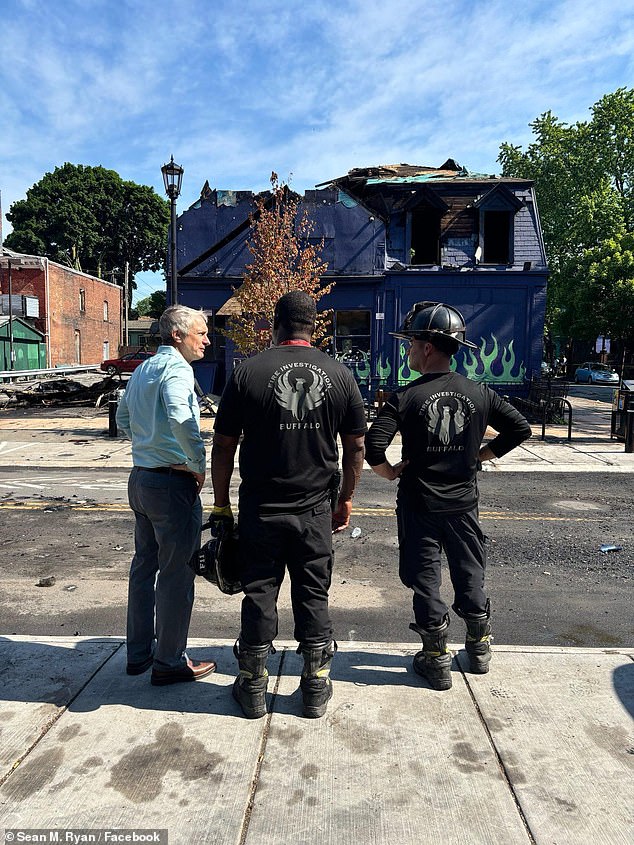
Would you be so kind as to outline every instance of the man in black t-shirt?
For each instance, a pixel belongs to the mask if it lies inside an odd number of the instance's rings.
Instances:
[[[409,367],[423,375],[389,397],[367,435],[367,460],[377,474],[391,480],[399,477],[397,508],[400,579],[413,590],[414,623],[409,626],[422,636],[423,650],[414,656],[414,671],[426,678],[435,690],[448,690],[451,686],[451,653],[447,650],[448,608],[441,598],[441,548],[446,552],[454,593],[453,610],[466,621],[467,631],[465,645],[472,673],[488,673],[490,658],[490,604],[484,589],[485,563],[484,537],[479,524],[477,474],[482,462],[505,454],[532,435],[525,417],[488,387],[450,371],[450,360],[461,344],[475,348],[465,337],[464,319],[457,309],[440,303],[420,302],[413,307],[396,336],[409,340]],[[402,437],[402,460],[394,466],[387,461],[385,451],[398,431]],[[487,445],[481,446],[488,425],[500,433]]]
[[[240,636],[235,649],[240,671],[232,692],[247,717],[258,718],[266,714],[267,658],[278,631],[277,597],[287,568],[289,572],[296,638],[304,658],[301,686],[305,716],[322,717],[333,691],[328,671],[336,648],[328,608],[328,597],[332,568],[332,531],[340,531],[349,524],[352,496],[363,465],[365,424],[363,401],[351,371],[310,345],[316,317],[314,300],[305,292],[293,291],[280,298],[275,309],[273,339],[275,346],[241,363],[234,369],[223,394],[216,419],[212,452],[213,519],[232,519],[229,489],[235,454],[240,437],[239,546],[241,581],[245,594],[242,605]],[[339,471],[337,435],[342,442],[342,475]]]

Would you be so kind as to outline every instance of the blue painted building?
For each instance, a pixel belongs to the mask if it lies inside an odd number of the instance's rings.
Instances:
[[[334,310],[333,353],[354,370],[365,394],[371,397],[378,386],[395,386],[419,375],[408,370],[404,347],[388,333],[398,328],[410,307],[419,300],[440,300],[458,307],[466,317],[468,338],[479,346],[476,352],[464,348],[455,356],[453,367],[473,378],[518,389],[540,373],[548,270],[532,181],[470,173],[450,159],[439,168],[402,165],[359,168],[304,193],[299,210],[306,209],[315,226],[313,237],[325,243],[321,257],[329,263],[324,279],[336,285],[319,303]],[[177,262],[179,277],[179,301],[207,312],[212,343],[205,360],[196,365],[198,379],[205,391],[219,393],[236,356],[219,331],[231,315],[233,290],[239,287],[249,255],[249,215],[256,208],[253,192],[211,190],[206,183],[199,200],[178,218]]]

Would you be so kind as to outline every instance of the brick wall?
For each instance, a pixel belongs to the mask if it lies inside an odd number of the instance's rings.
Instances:
[[[50,262],[49,267],[49,304],[51,355],[51,365],[79,363],[84,364],[99,364],[103,359],[104,343],[108,341],[109,347],[108,357],[116,357],[120,340],[121,322],[121,287],[72,270]],[[107,302],[107,315],[104,314],[104,302]]]
[[[34,321],[35,327],[46,335],[50,327],[50,359],[47,365],[52,367],[62,364],[99,364],[103,360],[104,342],[109,344],[108,357],[117,357],[121,335],[121,307],[122,289],[116,285],[53,263],[49,261],[49,296],[47,304],[45,284],[45,269],[34,268],[12,269],[12,289],[14,295],[22,294],[38,297],[40,305],[40,318]],[[8,275],[6,270],[0,270],[0,291],[8,294]],[[104,319],[104,302],[107,302],[107,319]],[[47,321],[47,305],[49,312]]]

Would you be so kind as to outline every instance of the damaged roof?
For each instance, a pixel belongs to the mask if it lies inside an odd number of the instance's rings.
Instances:
[[[486,174],[471,172],[457,163],[454,159],[449,158],[438,168],[404,163],[398,164],[389,164],[352,169],[344,176],[338,177],[319,184],[317,188],[329,185],[353,185],[358,186],[384,184],[406,184],[436,181],[480,181],[485,180],[506,181],[531,181],[529,180],[506,179],[492,174]]]

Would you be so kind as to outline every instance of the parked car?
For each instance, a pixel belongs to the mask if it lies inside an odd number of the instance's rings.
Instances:
[[[131,373],[144,361],[151,357],[154,353],[140,351],[126,354],[119,358],[111,359],[102,362],[100,369],[111,375],[125,373]]]
[[[593,362],[585,362],[576,369],[574,377],[575,383],[580,384],[581,383],[618,386],[620,382],[620,378],[617,372],[611,367],[605,364]]]

